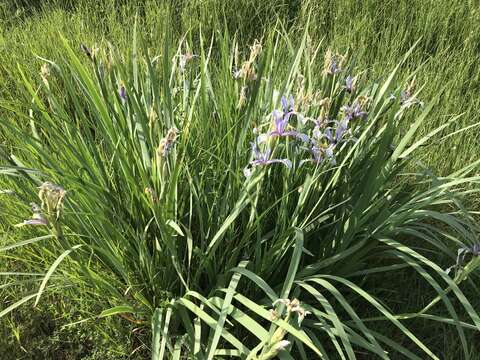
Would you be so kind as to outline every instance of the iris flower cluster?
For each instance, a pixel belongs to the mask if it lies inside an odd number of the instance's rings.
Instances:
[[[318,119],[310,119],[295,110],[294,98],[290,95],[289,97],[281,96],[281,109],[275,109],[271,115],[272,121],[269,131],[257,136],[256,140],[251,143],[252,153],[252,159],[244,170],[244,175],[249,178],[256,167],[280,164],[292,169],[292,160],[285,158],[276,158],[271,155],[275,152],[270,147],[276,139],[291,139],[298,149],[308,154],[308,158],[300,160],[300,167],[307,162],[317,164],[326,162],[332,165],[336,165],[335,153],[339,145],[347,141],[355,141],[350,123],[357,120],[366,118],[367,114],[364,110],[361,102],[356,101],[342,107],[343,118],[339,121],[322,118]],[[349,76],[346,86],[346,91],[353,90],[353,81]],[[297,129],[289,123],[292,118],[296,119]],[[315,126],[311,129],[306,126],[310,121]],[[253,129],[256,134],[258,129]]]

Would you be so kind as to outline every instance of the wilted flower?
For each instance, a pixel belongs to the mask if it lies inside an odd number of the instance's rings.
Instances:
[[[406,108],[408,108],[414,105],[417,105],[421,107],[424,105],[422,101],[414,97],[413,97],[408,93],[404,91],[402,91],[400,95],[400,104]]]
[[[259,40],[255,38],[254,43],[254,44],[250,46],[250,54],[248,62],[253,63],[258,56],[262,50],[262,46]]]
[[[410,98],[413,94],[415,90],[416,86],[416,79],[414,76],[408,85],[407,83],[406,89],[401,92],[401,102],[402,104],[409,100]]]
[[[44,182],[39,188],[39,192],[38,196],[42,202],[41,207],[50,220],[54,215],[56,220],[59,219],[63,210],[63,204],[66,192],[61,186],[54,184],[50,182]]]
[[[282,351],[286,349],[290,344],[290,341],[286,340],[282,340],[273,345],[274,350],[278,351]]]
[[[269,320],[271,321],[275,321],[279,319],[279,315],[277,313],[274,309],[270,309],[269,314]]]
[[[327,74],[334,75],[342,71],[342,67],[341,67],[344,60],[344,57],[338,54],[334,54],[329,50],[328,49],[325,55],[324,66],[324,72]]]
[[[276,304],[281,303],[285,305],[287,310],[287,314],[297,313],[298,314],[298,318],[299,326],[307,314],[310,314],[310,312],[305,310],[301,305],[300,307],[300,301],[296,298],[292,299],[294,300],[286,299],[277,299],[273,304],[274,307]]]
[[[416,81],[415,76],[411,81],[406,87],[406,89],[401,91],[400,96],[400,104],[406,108],[416,105],[423,106],[423,102],[413,96],[414,94],[415,89],[416,85]]]
[[[275,306],[280,303],[281,304],[285,305],[287,308],[287,312],[291,312],[291,309],[299,305],[299,300],[295,298],[296,299],[291,300],[287,298],[284,299],[280,298],[276,300],[275,300],[272,305]]]
[[[166,136],[160,140],[160,141],[159,145],[157,149],[157,153],[159,156],[166,157],[171,149],[175,143],[178,136],[178,130],[176,127],[172,127],[174,128],[169,129]]]
[[[254,68],[252,63],[248,61],[242,65],[241,69],[234,72],[234,78],[237,79],[242,78],[249,81],[253,81],[257,79],[257,76]]]
[[[400,103],[403,105],[410,99],[411,95],[409,91],[407,90],[402,90],[400,94]]]
[[[299,301],[298,304],[297,304],[293,306],[292,307],[290,311],[292,313],[297,313],[298,317],[298,325],[300,325],[308,314],[310,314],[312,313],[308,311],[301,307]]]
[[[326,106],[327,108],[330,104],[330,102],[331,102],[329,97],[326,97],[324,98],[319,101],[319,106],[324,107]]]

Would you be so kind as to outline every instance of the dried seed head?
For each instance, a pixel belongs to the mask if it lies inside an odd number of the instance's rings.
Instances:
[[[249,59],[243,63],[241,69],[237,71],[235,71],[233,75],[235,79],[243,79],[246,81],[254,81],[258,78],[255,70],[254,63],[257,57],[261,51],[262,47],[259,41],[255,40],[254,44],[250,48],[250,52]]]
[[[149,112],[148,116],[149,122],[149,126],[152,128],[154,125],[157,119],[157,115],[153,106],[151,106]]]
[[[369,105],[371,99],[369,97],[365,96],[361,95],[363,96],[359,96],[357,100],[359,105],[362,109],[367,109]]]
[[[41,67],[40,74],[41,77],[43,82],[48,88],[48,77],[50,76],[50,72],[48,63],[44,63]]]
[[[100,49],[96,46],[91,49],[91,57],[94,62],[97,59],[99,52]]]
[[[158,198],[156,194],[155,190],[152,190],[154,189],[150,187],[146,187],[144,190],[144,193],[147,194],[151,201],[154,203],[158,201]]]
[[[326,97],[322,99],[319,102],[319,106],[324,107],[329,107],[330,105],[330,98],[328,97]]]
[[[324,70],[323,70],[325,74],[334,75],[342,71],[342,67],[345,60],[345,57],[339,54],[333,54],[331,50],[329,49],[328,49],[325,55],[324,62]]]
[[[411,81],[407,86],[406,91],[411,95],[413,95],[414,92],[416,87],[416,76],[414,76]]]
[[[237,109],[241,109],[246,103],[247,99],[247,95],[246,95],[248,88],[247,86],[243,86],[240,91],[238,104],[237,105]]]
[[[256,39],[255,38],[254,43],[251,47],[250,45],[250,53],[249,62],[253,62],[260,53],[262,50],[262,46],[260,42]]]

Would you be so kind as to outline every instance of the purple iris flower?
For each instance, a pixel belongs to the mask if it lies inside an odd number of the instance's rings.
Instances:
[[[284,115],[285,115],[294,111],[294,99],[292,95],[290,95],[290,96],[288,99],[284,96],[281,97],[281,102],[282,108]]]
[[[347,132],[349,130],[348,125],[348,121],[349,120],[345,119],[341,121],[332,121],[336,124],[336,128],[330,127],[325,127],[326,122],[321,123],[317,123],[313,130],[313,138],[316,140],[328,139],[327,140],[329,144],[336,144],[342,142],[344,136]]]
[[[338,73],[341,72],[341,68],[338,65],[337,59],[333,58],[330,65],[329,69],[329,73],[333,75]]]
[[[126,90],[124,85],[121,85],[119,91],[119,95],[122,100],[122,101],[126,101]]]
[[[253,156],[253,160],[248,164],[252,167],[269,165],[275,163],[280,163],[284,165],[289,168],[291,168],[292,164],[290,160],[286,159],[270,159],[271,153],[271,149],[267,148],[263,152],[259,150],[256,143],[251,143],[252,150]],[[252,169],[247,166],[244,170],[245,177],[250,177]]]
[[[325,132],[324,137],[327,139],[328,143],[332,144],[336,144],[338,141],[340,136],[337,134],[339,134],[338,131],[335,131],[335,137],[331,128],[329,128],[325,130]]]
[[[340,121],[335,121],[336,125],[337,125],[335,129],[335,135],[333,135],[333,133],[332,128],[327,128],[325,131],[324,137],[327,139],[330,144],[337,144],[342,142],[349,129],[348,126],[348,119],[344,119]]]
[[[269,137],[289,137],[289,136],[297,138],[304,142],[308,142],[309,138],[307,135],[294,130],[287,130],[288,122],[292,112],[283,112],[278,110],[274,110],[272,114],[274,121],[274,129],[266,134],[263,134],[258,137],[258,142],[261,143],[265,142]],[[288,104],[285,99],[285,103],[283,102],[284,98],[282,96],[282,107],[286,110],[290,105],[294,106],[292,102]]]
[[[25,225],[38,226],[48,226],[49,222],[43,214],[41,209],[38,205],[34,203],[30,203],[32,210],[33,214],[31,218],[27,220],[25,220],[21,223],[14,226],[18,227],[25,226]]]
[[[315,145],[311,147],[311,153],[313,157],[314,162],[319,163],[323,160],[322,151],[321,153],[321,148]]]
[[[474,244],[470,249],[470,252],[475,256],[480,256],[480,243],[476,243],[478,244]]]
[[[269,132],[269,136],[273,137],[278,136],[290,136],[298,138],[304,142],[308,142],[309,140],[308,136],[304,134],[298,132],[294,130],[286,130],[291,113],[292,112],[282,114],[278,111],[273,111],[274,123],[275,127],[273,131]]]
[[[345,119],[348,121],[358,118],[364,118],[367,116],[367,112],[366,112],[362,110],[360,105],[356,102],[355,102],[351,105],[344,105],[342,108],[345,114]]]
[[[26,225],[41,226],[46,226],[48,225],[48,221],[46,219],[42,218],[37,218],[39,219],[33,219],[25,220],[22,225]]]
[[[322,128],[318,125],[316,125],[313,130],[312,135],[313,133],[313,138],[318,140],[322,138],[323,136]]]
[[[255,143],[251,143],[253,155],[254,155],[254,159],[251,161],[251,165],[255,166],[262,165],[268,165],[274,163],[281,163],[290,168],[292,167],[292,164],[290,160],[286,159],[270,159],[271,153],[271,149],[268,148],[263,152],[260,151]]]
[[[334,165],[336,165],[336,161],[334,155],[334,146],[335,145],[331,144],[327,147],[325,147],[314,145],[310,150],[310,151],[313,157],[313,162],[317,163],[321,163],[324,159],[328,159]]]
[[[344,87],[346,91],[350,93],[353,92],[354,88],[354,78],[350,75],[348,75],[345,80],[345,85]]]
[[[327,126],[330,121],[330,120],[327,119],[323,117],[319,117],[319,118],[312,120],[313,121],[315,125],[313,131],[313,138],[319,140],[323,137],[323,130],[328,127]]]

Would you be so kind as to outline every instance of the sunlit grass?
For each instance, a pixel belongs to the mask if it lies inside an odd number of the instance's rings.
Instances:
[[[338,354],[350,358],[367,353],[385,357],[445,357],[430,335],[415,330],[420,322],[448,324],[464,358],[474,355],[470,338],[480,322],[471,296],[463,297],[464,277],[478,265],[475,258],[464,270],[446,275],[442,269],[455,263],[457,248],[478,242],[478,226],[461,202],[478,196],[478,167],[465,161],[473,158],[471,103],[462,110],[463,97],[456,102],[459,76],[444,81],[437,76],[459,68],[424,54],[431,50],[440,58],[449,48],[443,41],[429,36],[442,22],[427,22],[431,28],[420,38],[416,32],[380,51],[382,38],[370,46],[374,59],[350,34],[318,36],[323,26],[311,21],[310,32],[305,32],[306,13],[269,31],[247,31],[235,37],[220,27],[197,28],[195,6],[179,13],[192,28],[180,42],[183,31],[152,20],[156,10],[151,4],[138,20],[137,36],[115,16],[84,21],[84,13],[65,28],[65,12],[59,11],[50,16],[43,40],[25,50],[14,50],[26,57],[15,69],[7,56],[9,86],[2,110],[8,120],[1,124],[6,146],[2,146],[2,187],[16,192],[1,194],[5,233],[2,248],[6,260],[20,270],[35,273],[27,289],[32,292],[16,304],[10,298],[1,315],[23,304],[48,302],[47,294],[71,292],[77,300],[95,299],[96,308],[84,311],[85,320],[116,315],[147,331],[153,315],[154,337],[151,350],[159,357],[188,354],[207,359],[219,354],[271,358],[284,346],[295,359]],[[428,288],[421,302],[398,306],[381,284],[388,271],[393,274],[411,267],[409,274]],[[328,120],[343,120],[354,103],[368,116],[357,116],[330,156],[327,127],[336,135],[340,125]],[[272,124],[272,111],[289,112],[281,103],[281,95],[293,96],[295,108],[285,132]],[[338,74],[324,62],[324,50],[330,44],[336,51],[352,47]],[[385,283],[401,303],[409,283],[406,279]],[[108,24],[115,46],[96,36],[98,24]],[[359,75],[353,94],[343,87],[347,75]],[[411,106],[400,102],[415,73],[416,87],[410,89]],[[249,143],[255,141],[261,154],[272,149],[272,158],[252,153]],[[37,30],[47,19],[32,18],[25,23]],[[296,306],[275,302],[280,298],[301,299]],[[461,157],[443,156],[455,146],[463,151]],[[396,70],[392,71],[416,39],[420,40]],[[325,120],[320,137],[315,135],[315,120]],[[37,187],[47,180],[62,187],[45,186],[39,197]],[[128,6],[122,9],[129,20],[134,18]],[[266,142],[257,140],[260,133],[271,135]],[[200,19],[210,16],[202,3]],[[37,202],[41,208],[30,212],[30,202]],[[18,40],[25,36],[22,29],[11,37]],[[315,140],[306,143],[295,131]],[[33,221],[47,226],[28,229]],[[301,311],[310,312],[300,324]],[[472,78],[461,86],[475,86]],[[461,59],[453,52],[452,64]],[[272,159],[289,159],[270,165]],[[276,307],[277,319],[268,312]],[[435,165],[431,171],[421,163]],[[412,99],[422,99],[423,108]],[[371,7],[361,10],[372,15]]]

